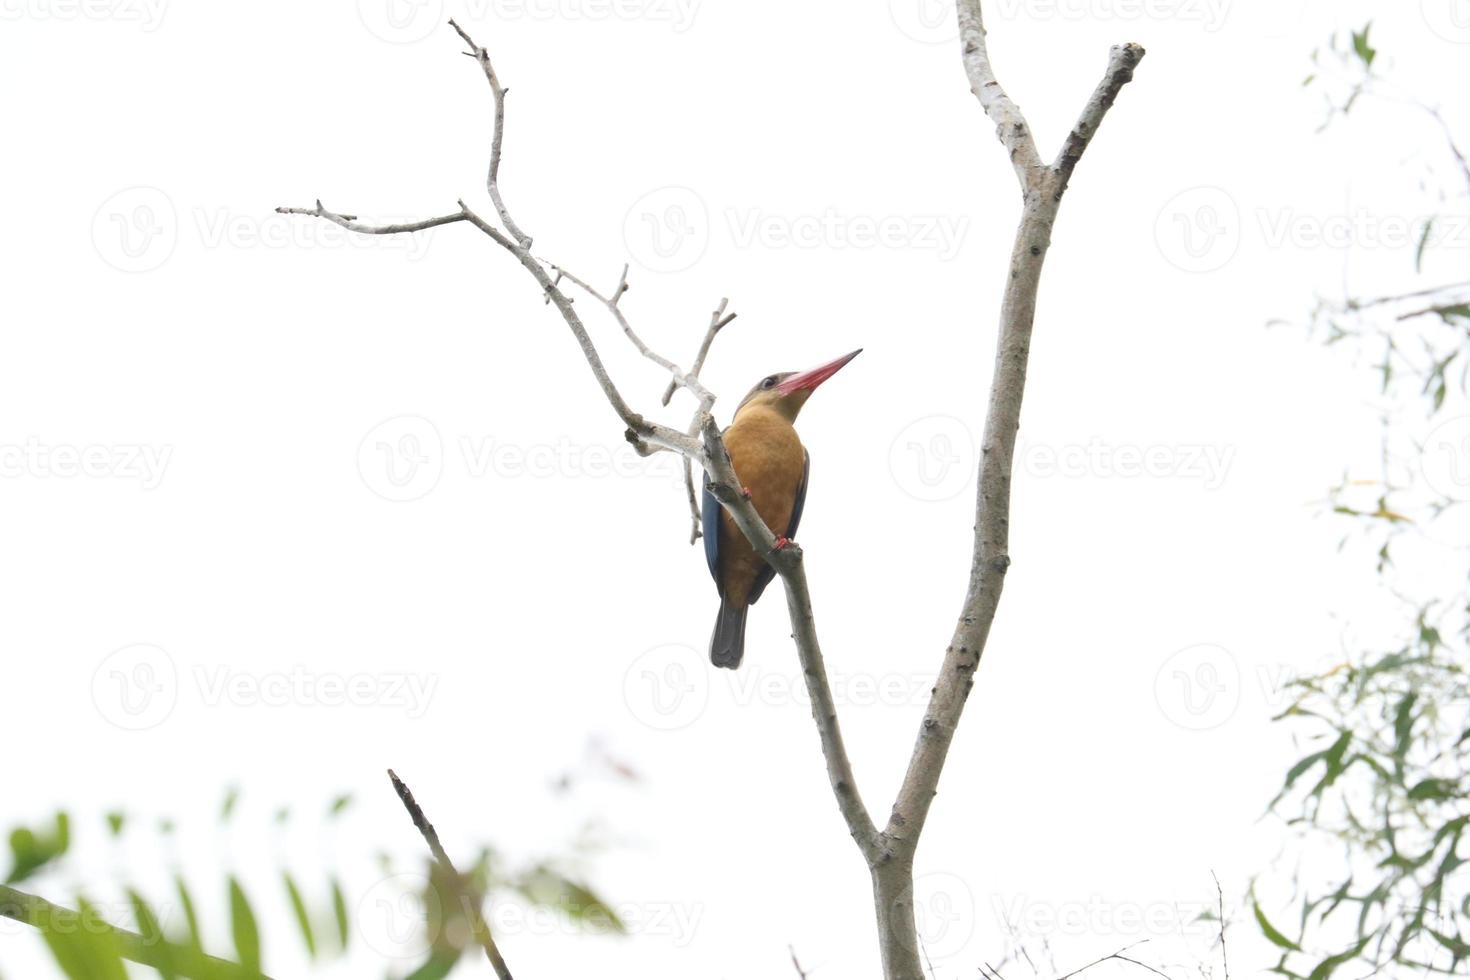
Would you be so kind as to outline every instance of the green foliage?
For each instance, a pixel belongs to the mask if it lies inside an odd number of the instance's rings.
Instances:
[[[58,812],[51,827],[42,829],[19,827],[12,831],[9,838],[12,866],[5,880],[6,884],[14,884],[25,880],[61,858],[67,853],[71,842],[69,816],[64,812]]]
[[[293,922],[297,939],[310,962],[326,965],[348,950],[356,924],[351,913],[356,903],[342,873],[309,873],[283,866],[279,870],[279,891],[260,888],[260,879],[249,878],[258,893],[253,900],[244,877],[222,874],[218,886],[196,890],[181,872],[173,873],[170,892],[157,902],[139,888],[122,886],[136,932],[119,932],[84,898],[76,910],[56,909],[37,920],[60,971],[70,980],[127,980],[122,961],[144,959],[166,980],[191,976],[205,980],[249,980],[260,977],[268,947],[264,926],[275,918],[264,906],[274,896]],[[434,864],[422,877],[422,907],[429,913],[423,927],[429,953],[410,975],[423,978],[444,977],[464,956],[478,949],[486,902],[514,901],[559,913],[585,932],[624,933],[624,923],[565,858],[535,860],[520,868],[492,859],[487,847],[461,879],[452,881]],[[12,881],[65,874],[72,838],[72,824],[64,812],[42,828],[17,828],[12,834]],[[103,814],[98,833],[111,842],[145,830],[119,810]],[[201,918],[199,895],[224,897],[229,920],[210,924]],[[331,801],[321,818],[333,826],[350,814],[352,798],[344,794]],[[231,788],[218,811],[221,825],[230,825],[239,815],[240,792]],[[230,961],[209,959],[209,947],[220,945],[223,936],[231,952]],[[270,823],[285,829],[292,819],[289,808],[276,809]],[[172,820],[153,824],[166,842],[177,832]],[[393,861],[385,857],[372,876],[393,875]],[[179,911],[170,921],[156,911],[162,905]]]
[[[1470,772],[1463,746],[1470,737],[1470,612],[1463,591],[1470,578],[1470,542],[1449,516],[1463,505],[1426,479],[1425,435],[1449,415],[1468,413],[1466,368],[1470,303],[1460,298],[1468,283],[1320,304],[1312,319],[1329,346],[1347,341],[1372,365],[1383,400],[1383,469],[1372,479],[1346,477],[1329,495],[1330,511],[1353,526],[1344,546],[1357,541],[1383,586],[1384,608],[1401,623],[1387,638],[1351,647],[1343,664],[1292,683],[1292,701],[1279,717],[1305,744],[1305,752],[1288,767],[1272,808],[1299,836],[1293,880],[1297,926],[1286,932],[1256,904],[1255,919],[1261,934],[1282,952],[1274,971],[1286,977],[1323,980],[1336,975],[1464,975],[1470,962],[1470,943],[1460,924],[1470,916],[1470,878],[1461,853],[1470,819]],[[1330,118],[1348,113],[1361,97],[1378,95],[1378,51],[1370,40],[1371,24],[1328,47],[1352,77],[1345,100],[1331,101]],[[1461,586],[1448,599],[1423,585],[1448,559]],[[1422,273],[1436,220],[1426,222],[1411,260],[1415,274]],[[1439,197],[1446,210],[1463,203],[1465,192],[1446,185]],[[1320,870],[1338,855],[1341,871],[1326,881]],[[1449,160],[1462,158],[1446,128]],[[1424,110],[1443,125],[1438,112],[1421,104],[1397,103]],[[1261,882],[1284,876],[1281,868]]]

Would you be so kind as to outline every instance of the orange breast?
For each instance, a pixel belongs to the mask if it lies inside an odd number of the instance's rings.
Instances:
[[[734,469],[743,487],[750,492],[756,511],[777,536],[785,535],[789,527],[805,465],[804,449],[791,423],[774,411],[752,408],[739,415],[724,436]],[[745,604],[757,576],[765,566],[764,557],[758,556],[728,514],[722,514],[719,546],[721,581],[727,600],[737,605]]]

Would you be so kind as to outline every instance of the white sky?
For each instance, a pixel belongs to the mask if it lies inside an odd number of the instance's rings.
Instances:
[[[623,941],[504,924],[501,941],[518,976],[765,977],[789,975],[788,942],[819,979],[877,977],[867,877],[830,797],[779,598],[755,608],[742,672],[712,674],[703,656],[717,600],[687,526],[674,463],[634,459],[564,329],[521,268],[464,225],[367,245],[270,209],[313,202],[371,217],[427,216],[483,199],[488,91],[440,16],[455,14],[490,48],[512,96],[502,187],[540,252],[610,289],[624,260],[635,263],[627,309],[658,348],[687,362],[719,296],[738,312],[706,371],[725,411],[761,375],[867,349],[809,404],[799,426],[815,461],[801,540],[855,770],[874,817],[885,818],[964,588],[977,438],[1018,194],[1004,155],[966,86],[946,12],[909,0],[857,4],[648,0],[419,0],[413,5],[0,0],[6,215],[0,409],[0,591],[6,598],[7,827],[67,805],[81,818],[80,874],[45,882],[55,899],[126,876],[152,882],[162,861],[146,826],[119,853],[98,840],[106,808],[180,818],[190,876],[203,885],[236,868],[268,904],[269,967],[281,978],[303,970],[275,877],[282,852],[319,895],[320,866],[341,867],[369,931],[384,893],[374,854],[416,869],[421,848],[380,772],[391,764],[411,782],[457,856],[487,841],[513,860],[561,850],[590,817],[627,844],[593,864],[592,881],[642,928]],[[993,60],[1050,157],[1098,79],[1110,44],[1135,39],[1150,52],[1078,170],[1053,239],[1033,348],[1007,593],[918,858],[929,948],[939,978],[968,978],[1002,951],[1008,916],[1053,949],[1062,972],[1144,937],[1155,960],[1188,965],[1209,956],[1209,931],[1190,924],[1220,877],[1233,904],[1276,850],[1278,828],[1258,820],[1293,752],[1285,731],[1268,724],[1286,671],[1332,657],[1342,614],[1375,615],[1367,566],[1342,564],[1314,504],[1346,469],[1374,476],[1377,442],[1367,376],[1270,319],[1299,317],[1349,269],[1367,287],[1405,282],[1413,246],[1393,239],[1433,207],[1418,185],[1437,138],[1427,122],[1382,110],[1319,136],[1320,96],[1300,84],[1326,35],[1369,18],[1404,87],[1436,97],[1466,90],[1470,27],[1462,0],[1369,4],[1303,0],[1074,0],[1046,5],[989,4]],[[664,382],[583,299],[582,308],[629,399],[652,411]],[[597,780],[564,798],[547,787],[596,737],[644,776],[638,788]],[[370,684],[369,704],[333,706],[295,687],[272,705],[251,692],[293,677]],[[0,968],[10,977],[48,975],[38,940],[0,926]],[[315,813],[342,790],[360,802],[323,859]],[[1230,942],[1237,976],[1266,966],[1269,954],[1243,921]],[[247,790],[233,832],[216,834],[213,811],[232,780]],[[328,976],[381,976],[384,960],[363,946]],[[428,461],[390,472],[380,446],[413,448]],[[287,802],[302,816],[284,841],[269,816]],[[67,453],[90,447],[93,475],[66,475]],[[1461,228],[1444,261],[1463,264],[1470,232]],[[1118,473],[1137,453],[1154,462],[1148,475]],[[1312,239],[1348,224],[1348,249]],[[206,910],[226,952],[220,903]]]

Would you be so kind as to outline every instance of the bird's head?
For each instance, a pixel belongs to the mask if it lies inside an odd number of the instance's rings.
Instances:
[[[860,353],[858,349],[821,366],[804,372],[786,372],[769,375],[756,384],[742,401],[736,411],[736,416],[747,409],[760,407],[774,411],[793,423],[803,405],[814,391]]]

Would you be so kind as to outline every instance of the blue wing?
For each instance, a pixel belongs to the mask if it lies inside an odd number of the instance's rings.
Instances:
[[[711,574],[723,595],[723,589],[719,575],[719,534],[721,526],[722,507],[707,486],[703,489],[701,512],[702,535],[707,563]],[[789,524],[784,533],[787,538],[795,537],[802,515],[808,487],[810,468],[810,455],[808,451],[805,455],[803,474],[797,492]],[[767,564],[763,566],[754,583],[748,601],[754,603],[774,577],[774,569]]]
[[[805,452],[803,474],[797,490],[789,525],[784,533],[785,537],[794,539],[802,516],[808,486],[810,467],[810,453]],[[775,578],[775,570],[768,563],[763,565],[754,582],[748,600],[752,604],[758,600],[766,587]]]
[[[719,577],[719,530],[722,507],[710,491],[707,482],[703,490],[701,513],[701,529],[708,566],[712,577],[723,592]]]

